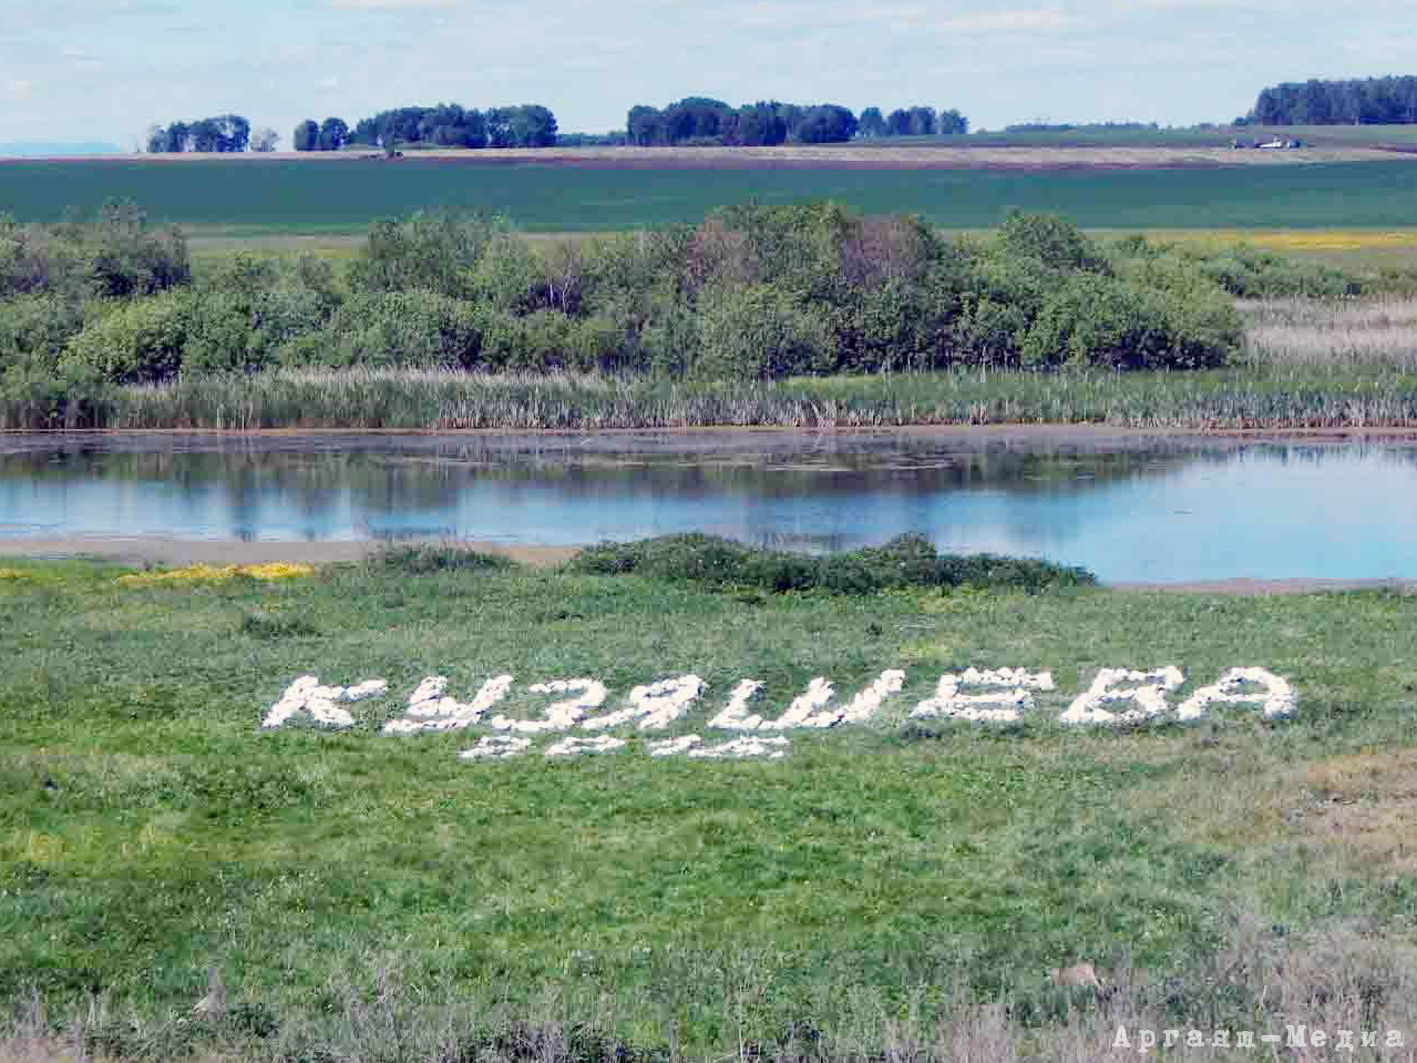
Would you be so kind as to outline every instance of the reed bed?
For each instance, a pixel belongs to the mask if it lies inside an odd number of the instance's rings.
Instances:
[[[478,375],[454,371],[402,370],[279,370],[248,376],[184,379],[169,385],[122,388],[95,406],[93,427],[112,429],[325,429],[522,430],[671,429],[722,426],[845,428],[962,424],[1091,424],[1160,429],[1417,427],[1417,374],[1404,364],[1337,375],[1316,363],[1293,358],[1283,363],[1276,348],[1265,367],[1188,373],[966,371],[750,382],[694,382],[588,373]]]
[[[1241,306],[1247,322],[1245,358],[1256,367],[1304,368],[1334,370],[1356,367],[1417,371],[1417,298],[1388,298],[1334,303],[1299,299],[1267,300]]]

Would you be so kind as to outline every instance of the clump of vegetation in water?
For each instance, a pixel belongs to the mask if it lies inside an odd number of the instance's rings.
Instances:
[[[570,563],[575,571],[593,574],[634,573],[658,578],[699,581],[716,586],[753,587],[775,592],[821,589],[849,594],[871,594],[885,589],[909,587],[1003,587],[1036,591],[1051,587],[1096,584],[1095,576],[1086,570],[1042,561],[984,554],[940,556],[927,538],[914,534],[899,535],[883,546],[823,556],[759,549],[713,535],[687,533],[624,543],[607,542],[584,550]]]

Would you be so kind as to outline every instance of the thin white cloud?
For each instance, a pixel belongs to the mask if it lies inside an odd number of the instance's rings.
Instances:
[[[13,98],[19,98],[27,96],[34,87],[34,81],[26,79],[11,79],[6,82],[6,95]]]
[[[944,19],[933,24],[936,29],[959,34],[986,34],[1047,31],[1061,29],[1073,21],[1057,6],[1042,8],[1027,8],[977,12]]]
[[[328,0],[328,7],[343,10],[380,10],[391,11],[443,9],[457,6],[457,0]]]

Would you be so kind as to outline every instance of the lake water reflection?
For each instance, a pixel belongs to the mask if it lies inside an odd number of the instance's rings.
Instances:
[[[1417,443],[1381,438],[1339,443],[1288,440],[1244,441],[1142,435],[980,430],[967,432],[806,433],[763,431],[544,436],[490,435],[407,436],[368,434],[248,437],[198,435],[0,436],[0,538],[157,535],[194,539],[337,540],[441,536],[511,543],[567,545],[699,529],[759,543],[825,551],[879,543],[905,530],[925,533],[942,549],[1032,555],[1086,566],[1108,581],[1310,577],[1417,577]]]

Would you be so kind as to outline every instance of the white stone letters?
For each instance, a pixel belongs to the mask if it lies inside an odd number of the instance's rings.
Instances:
[[[640,730],[663,730],[686,713],[706,685],[700,677],[690,674],[632,688],[628,698],[629,706],[618,711],[582,721],[581,728],[588,730],[597,730],[615,726],[637,719]]]
[[[1019,720],[1023,711],[1034,707],[1033,691],[1051,691],[1055,689],[1051,673],[1009,668],[981,671],[971,667],[959,674],[947,673],[941,676],[934,696],[919,703],[910,714],[911,718],[946,717],[973,721],[1012,722]],[[982,692],[960,693],[960,688],[991,688]]]
[[[471,703],[462,703],[445,695],[449,679],[443,676],[426,677],[409,697],[407,714],[403,719],[388,721],[383,728],[383,734],[410,734],[425,731],[433,732],[464,729],[479,722],[484,714],[506,696],[514,678],[510,675],[500,675],[486,681]]]
[[[352,687],[338,687],[322,686],[315,675],[305,675],[293,681],[263,717],[262,726],[265,730],[282,727],[289,719],[305,711],[315,723],[337,729],[349,728],[354,722],[352,714],[337,702],[355,702],[387,692],[387,682],[381,679],[367,680]]]
[[[546,757],[560,759],[621,750],[631,743],[607,732],[631,725],[640,732],[663,732],[684,719],[709,686],[698,674],[684,674],[633,687],[621,707],[599,715],[587,715],[603,706],[609,693],[604,683],[588,677],[539,682],[525,687],[530,694],[569,695],[547,705],[539,717],[521,720],[489,712],[509,696],[514,677],[504,673],[486,679],[471,702],[463,703],[448,695],[449,678],[439,675],[424,678],[408,697],[405,715],[382,725],[384,735],[461,731],[477,725],[495,731],[458,755],[470,760],[519,756],[532,748],[532,735],[594,731],[594,735],[566,734],[543,750]],[[779,759],[787,754],[787,732],[864,724],[878,715],[886,701],[906,688],[906,672],[889,668],[846,702],[837,702],[834,684],[819,675],[774,719],[749,710],[766,688],[756,679],[739,679],[724,705],[704,726],[740,734],[719,744],[707,744],[699,734],[666,737],[643,745],[650,758],[681,756],[696,759],[751,758]],[[1243,705],[1258,708],[1265,719],[1290,718],[1297,710],[1297,694],[1288,681],[1263,667],[1230,667],[1215,683],[1195,689],[1170,715],[1169,699],[1186,681],[1178,667],[1170,665],[1146,671],[1100,668],[1087,689],[1073,699],[1056,721],[1063,724],[1139,724],[1167,717],[1183,723],[1203,719],[1211,705]],[[918,702],[908,714],[909,719],[940,718],[986,723],[1016,723],[1056,689],[1051,672],[1011,668],[981,670],[973,667],[939,676],[933,695]],[[349,687],[324,686],[314,674],[296,678],[262,717],[262,729],[277,730],[304,713],[317,726],[347,730],[357,722],[346,705],[387,693],[388,682],[373,678]]]
[[[1165,694],[1178,688],[1184,681],[1183,673],[1173,665],[1144,672],[1118,668],[1103,668],[1097,674],[1088,690],[1076,698],[1060,718],[1060,722],[1072,724],[1110,724],[1139,722],[1154,718],[1166,712],[1168,705]],[[1103,706],[1130,701],[1137,707],[1115,714]],[[1133,686],[1116,686],[1120,683],[1131,683]]]
[[[500,714],[490,719],[490,725],[497,730],[528,734],[570,730],[588,710],[598,708],[604,701],[608,692],[604,684],[592,678],[576,678],[535,684],[527,689],[533,693],[551,693],[556,694],[580,691],[579,696],[554,702],[546,707],[544,718],[539,720],[515,720]]]
[[[1179,707],[1177,715],[1182,720],[1193,720],[1204,716],[1209,705],[1215,703],[1260,705],[1265,718],[1288,717],[1297,710],[1297,699],[1289,683],[1265,669],[1257,667],[1246,668],[1236,667],[1227,671],[1217,683],[1197,690]],[[1263,686],[1263,692],[1247,693],[1240,688],[1246,683]]]

